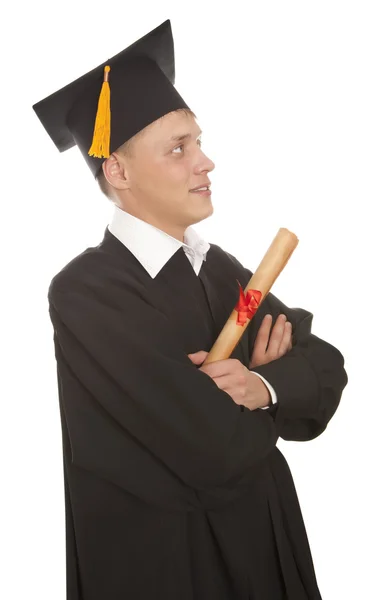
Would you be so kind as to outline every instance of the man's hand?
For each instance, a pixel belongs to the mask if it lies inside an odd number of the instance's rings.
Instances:
[[[286,315],[279,315],[274,326],[270,337],[270,333],[272,322],[272,314],[267,314],[263,320],[257,334],[249,366],[250,370],[257,366],[265,364],[281,357],[292,348],[292,325],[287,319]]]
[[[226,359],[213,362],[199,368],[213,379],[218,387],[228,393],[236,404],[245,406],[251,410],[264,407],[269,405],[271,400],[270,394],[268,388],[258,376],[254,376],[238,359]],[[204,362],[208,354],[205,350],[187,355],[194,364],[199,365]]]
[[[272,320],[272,314],[266,314],[258,330],[248,370],[238,359],[228,359],[213,362],[199,368],[213,379],[219,388],[229,393],[236,404],[245,406],[251,410],[268,406],[271,401],[269,390],[263,381],[258,377],[253,375],[249,370],[277,359],[281,357],[292,348],[292,326],[284,314],[279,315],[270,335]],[[208,355],[207,351],[200,351],[187,355],[195,365],[202,365]]]

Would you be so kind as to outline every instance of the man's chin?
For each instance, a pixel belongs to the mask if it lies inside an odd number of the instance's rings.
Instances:
[[[193,224],[204,220],[211,216],[214,212],[214,207],[211,201],[209,201],[200,209],[196,211],[192,211],[191,217],[193,217],[192,222],[193,220]]]

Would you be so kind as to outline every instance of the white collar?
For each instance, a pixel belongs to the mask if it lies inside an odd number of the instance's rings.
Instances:
[[[108,227],[109,231],[122,243],[126,246],[153,278],[157,275],[167,262],[178,250],[182,246],[196,273],[198,275],[210,246],[191,226],[184,231],[184,243],[146,222],[115,206],[114,213]]]

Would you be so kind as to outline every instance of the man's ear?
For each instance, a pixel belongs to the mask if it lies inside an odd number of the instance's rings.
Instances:
[[[128,175],[126,167],[123,162],[123,161],[116,153],[112,153],[109,158],[108,158],[102,163],[102,167],[104,175],[109,184],[116,189],[123,190],[129,187]]]

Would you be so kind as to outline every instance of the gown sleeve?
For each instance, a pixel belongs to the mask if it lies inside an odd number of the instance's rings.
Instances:
[[[73,462],[84,460],[91,465],[94,461],[92,457],[98,452],[96,462],[102,461],[102,471],[108,473],[118,465],[107,463],[108,437],[113,436],[110,421],[117,427],[118,441],[118,463],[129,462],[130,439],[156,459],[185,484],[199,490],[223,485],[238,479],[270,453],[276,444],[278,436],[275,420],[265,411],[241,411],[227,392],[221,390],[209,376],[198,369],[178,345],[175,336],[171,334],[167,316],[132,293],[128,295],[128,306],[124,307],[111,295],[95,286],[89,288],[81,281],[51,283],[48,295],[50,316],[54,330],[54,339],[58,368],[64,375],[67,392],[62,397],[68,435],[72,444]],[[67,407],[69,396],[75,412],[73,417]],[[88,402],[82,401],[87,394]],[[123,303],[127,297],[123,292]],[[85,390],[81,396],[79,389]]]
[[[290,308],[270,292],[262,303],[248,327],[249,355],[251,355],[258,330],[266,313],[271,313],[274,324],[279,314],[285,314],[293,326],[292,349],[282,357],[266,364],[257,366],[251,370],[263,376],[275,390],[278,402],[267,410],[268,414],[273,416],[280,437],[285,440],[302,441],[312,440],[322,433],[337,410],[344,389],[348,381],[347,374],[344,367],[344,358],[340,351],[332,345],[316,336],[311,332],[313,316],[311,312],[301,308]],[[229,254],[230,259],[245,272],[245,287],[253,273],[242,266],[236,258]]]

